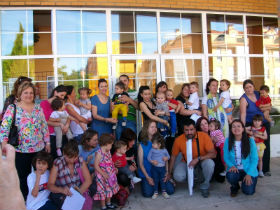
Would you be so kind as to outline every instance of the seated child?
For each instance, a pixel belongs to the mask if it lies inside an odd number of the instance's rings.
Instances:
[[[191,92],[189,99],[186,103],[188,105],[188,109],[191,110],[199,110],[199,99],[198,92],[199,84],[196,82],[191,82],[190,85],[190,94]],[[190,118],[196,122],[201,116],[200,116],[197,114],[192,114]]]
[[[156,97],[156,108],[155,115],[156,115],[160,118],[168,121],[169,119],[169,114],[170,116],[169,110],[168,101],[167,103],[165,93],[161,92],[157,92]],[[157,126],[160,131],[160,132],[164,137],[164,138],[168,137],[168,130],[169,125],[167,126],[162,123],[159,122],[158,121]]]
[[[112,157],[113,162],[118,166],[118,172],[120,172],[126,174],[131,180],[134,184],[140,182],[141,180],[141,178],[136,177],[134,173],[129,169],[129,165],[127,164],[127,160],[133,160],[133,157],[129,158],[126,157],[127,145],[124,141],[120,140],[116,142],[115,142],[114,146],[115,148],[115,152]]]
[[[53,202],[48,199],[50,192],[47,188],[48,181],[49,177],[49,170],[52,166],[52,162],[53,162],[52,158],[49,153],[45,152],[46,151],[41,151],[34,157],[33,162],[32,164],[35,170],[28,175],[27,180],[28,189],[29,191],[26,202],[26,208],[29,210],[48,209],[52,210],[56,210],[57,208]]]
[[[76,101],[76,105],[79,106],[80,110],[81,116],[90,121],[92,120],[91,106],[91,102],[89,98],[90,94],[91,94],[91,90],[89,88],[83,87],[84,88],[79,88],[78,90],[80,97],[80,99]],[[86,131],[87,129],[87,124],[83,123],[79,123],[83,130]]]
[[[274,124],[269,115],[271,103],[271,100],[268,94],[269,92],[269,87],[265,85],[262,85],[260,88],[260,97],[256,102],[256,106],[262,108],[268,108],[263,111],[264,115],[264,117],[270,124],[271,122],[271,126],[273,126],[273,124]],[[269,105],[268,107],[265,105]]]
[[[125,92],[125,85],[121,82],[117,82],[115,86],[115,93],[112,99],[113,106],[112,117],[113,119],[117,119],[118,117],[119,112],[121,112],[123,119],[122,126],[126,126],[127,117],[128,109],[128,104],[124,102],[123,103],[120,99],[122,95],[125,95],[129,97],[128,93]],[[117,124],[114,124],[113,127],[114,131],[116,128]]]
[[[64,127],[70,120],[74,120],[74,118],[70,116],[69,115],[65,110],[65,104],[63,100],[58,98],[56,98],[51,102],[51,106],[54,111],[51,114],[49,120],[55,122],[60,122],[60,126],[54,128],[56,136],[56,142],[57,154],[58,156],[62,156],[61,148],[62,146],[62,141],[63,133],[62,131]],[[66,133],[66,135],[68,139],[69,140],[73,138],[73,136],[69,128],[69,126]]]
[[[219,121],[215,119],[211,119],[209,126],[210,136],[212,140],[214,145],[220,149],[220,153],[222,162],[226,170],[226,166],[226,165],[224,161],[223,149],[225,140],[225,138],[222,131],[220,129],[221,125]],[[222,173],[219,174],[222,176],[226,176],[226,171],[225,169]]]
[[[148,161],[152,164],[151,171],[151,175],[153,179],[154,183],[154,193],[152,197],[152,199],[156,199],[158,196],[159,189],[158,191],[159,183],[160,185],[163,197],[167,199],[169,198],[169,196],[166,191],[166,185],[164,181],[163,181],[167,171],[168,171],[168,161],[170,157],[167,150],[165,149],[164,138],[159,134],[157,134],[152,136],[152,147],[147,157]]]
[[[176,117],[176,113],[178,113],[180,109],[180,105],[173,97],[173,91],[170,89],[169,88],[166,92],[166,99],[168,103],[169,107],[170,119],[171,133],[171,137],[175,137],[177,126]]]
[[[267,134],[266,129],[262,124],[263,122],[263,118],[260,114],[256,114],[253,118],[253,126],[246,127],[246,131],[249,135],[250,136],[254,138],[258,151],[258,155],[259,159],[258,161],[259,177],[264,177],[263,170],[262,172],[263,164],[263,157],[264,151],[266,147],[264,143],[264,142],[267,138]]]

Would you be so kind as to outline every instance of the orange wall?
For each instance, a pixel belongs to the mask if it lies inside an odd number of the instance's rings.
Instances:
[[[201,10],[224,11],[245,12],[254,13],[277,14],[277,0],[106,0],[54,0],[0,0],[0,6],[74,6],[72,7],[80,6],[117,7],[151,8],[174,9],[186,9]]]

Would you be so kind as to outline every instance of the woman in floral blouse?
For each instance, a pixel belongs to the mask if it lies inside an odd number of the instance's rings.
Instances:
[[[33,84],[29,82],[23,82],[19,87],[17,93],[16,115],[16,119],[15,124],[18,128],[19,140],[19,144],[16,148],[16,166],[20,181],[20,185],[21,191],[26,201],[27,193],[28,195],[27,178],[28,174],[31,173],[31,165],[33,157],[40,151],[45,148],[47,152],[50,152],[50,144],[48,127],[43,113],[39,105],[34,103],[35,95],[35,88]],[[14,105],[9,105],[4,115],[0,130],[0,140],[2,143],[2,148],[7,144],[14,113]]]

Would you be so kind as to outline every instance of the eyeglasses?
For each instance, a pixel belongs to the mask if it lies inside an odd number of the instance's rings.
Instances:
[[[21,83],[25,81],[32,82],[32,79],[24,76],[20,76],[19,79],[19,83]]]

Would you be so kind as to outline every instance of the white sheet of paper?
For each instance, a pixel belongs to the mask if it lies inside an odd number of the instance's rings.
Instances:
[[[81,210],[85,201],[85,199],[81,194],[71,187],[70,190],[72,192],[72,196],[66,196],[66,198],[63,204],[62,209],[63,210]]]
[[[193,168],[187,167],[188,169],[188,182],[189,194],[192,195],[193,193],[193,187],[194,179]],[[192,160],[192,139],[188,139],[187,144],[187,163],[189,166],[189,164]]]

